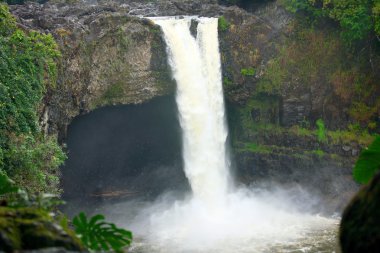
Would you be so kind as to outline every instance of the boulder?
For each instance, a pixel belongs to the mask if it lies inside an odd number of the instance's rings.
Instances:
[[[343,214],[340,227],[340,240],[342,251],[343,253],[347,253],[380,252],[380,177],[380,173],[378,173],[369,184],[365,186],[359,191],[346,208]]]
[[[83,250],[83,247],[80,241],[71,230],[63,228],[53,221],[53,220],[49,213],[40,209],[32,208],[33,207],[18,208],[0,207],[0,251],[11,252],[19,250],[28,250],[52,247],[60,247],[68,250],[79,251]]]

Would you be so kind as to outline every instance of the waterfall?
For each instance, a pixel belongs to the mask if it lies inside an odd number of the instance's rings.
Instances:
[[[227,193],[229,177],[229,161],[226,151],[227,125],[226,127],[221,74],[221,66],[218,42],[218,18],[198,18],[197,35],[195,39],[190,32],[191,17],[181,19],[167,18],[154,19],[154,22],[161,26],[167,46],[169,61],[177,86],[177,92],[176,99],[180,116],[180,122],[183,134],[183,155],[185,171],[193,192],[193,197],[200,199],[208,203],[222,200]]]
[[[162,28],[167,46],[169,63],[177,85],[176,101],[178,106],[183,138],[183,155],[185,172],[192,189],[192,196],[182,200],[173,199],[165,195],[145,207],[134,220],[132,229],[138,237],[143,238],[141,245],[136,245],[137,252],[183,253],[181,252],[241,252],[280,252],[275,245],[297,245],[309,232],[322,233],[335,224],[336,220],[308,214],[309,206],[316,205],[313,197],[297,188],[283,189],[279,188],[267,189],[241,187],[230,190],[229,159],[226,149],[227,128],[226,124],[221,77],[221,65],[218,45],[217,18],[190,18],[159,17],[151,19]],[[190,33],[191,19],[198,20],[196,39]]]

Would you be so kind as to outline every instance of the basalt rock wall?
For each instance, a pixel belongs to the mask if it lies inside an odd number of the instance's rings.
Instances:
[[[227,106],[230,137],[237,175],[245,184],[267,179],[286,184],[290,182],[308,186],[310,191],[331,197],[327,200],[331,205],[331,210],[339,210],[357,188],[351,177],[352,166],[360,150],[370,142],[371,137],[354,135],[345,131],[354,121],[349,112],[351,94],[344,93],[325,78],[330,73],[319,60],[338,65],[332,59],[339,61],[339,43],[330,39],[328,47],[332,50],[318,51],[318,41],[325,41],[328,33],[311,32],[305,35],[311,40],[301,45],[293,38],[297,30],[296,19],[275,1],[256,7],[248,12],[235,6],[221,6],[215,0],[201,1],[173,0],[147,1],[60,1],[55,0],[42,5],[29,2],[23,5],[14,5],[11,9],[23,28],[52,33],[59,44],[62,53],[57,88],[47,92],[40,111],[42,127],[47,134],[58,134],[61,141],[65,140],[67,127],[74,117],[106,105],[127,104],[141,104],[156,97],[175,93],[175,85],[168,66],[165,46],[160,28],[141,16],[195,15],[220,17],[219,35],[223,74],[223,84]],[[324,122],[325,128],[318,128],[315,123],[320,117]],[[287,59],[293,60],[310,69],[300,69]],[[318,60],[303,62],[304,58]],[[290,73],[290,79],[282,78]]]

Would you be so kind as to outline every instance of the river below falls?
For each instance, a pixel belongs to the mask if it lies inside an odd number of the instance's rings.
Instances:
[[[224,245],[219,245],[214,249],[210,249],[204,250],[200,249],[196,251],[192,250],[187,250],[181,249],[181,247],[169,249],[167,247],[158,245],[153,245],[143,239],[145,238],[135,238],[132,246],[129,250],[129,252],[138,253],[214,253],[292,253],[340,253],[337,237],[338,231],[338,225],[336,224],[321,230],[309,231],[305,231],[305,237],[294,241],[285,242],[276,242],[275,234],[272,238],[263,238],[253,239],[250,241],[236,243]]]
[[[133,243],[128,252],[137,253],[247,253],[325,253],[340,253],[338,242],[339,218],[335,216],[325,216],[289,209],[289,204],[283,200],[283,195],[275,199],[274,203],[267,204],[268,196],[263,196],[244,198],[239,195],[238,202],[232,202],[219,218],[216,214],[210,215],[209,210],[200,211],[200,207],[186,199],[174,200],[170,197],[165,197],[152,202],[136,200],[114,203],[106,201],[87,208],[87,213],[91,214],[102,213],[112,222],[133,232],[134,236]],[[79,206],[74,203],[68,203],[68,206]],[[278,205],[279,199],[283,201],[282,205]]]
[[[275,233],[272,238],[254,238],[248,241],[232,242],[226,241],[224,244],[216,245],[214,249],[208,247],[206,250],[202,250],[202,245],[199,245],[199,250],[189,250],[183,249],[180,244],[176,247],[168,248],[166,245],[152,244],[143,238],[135,238],[132,246],[129,251],[135,253],[214,253],[294,253],[341,253],[338,244],[338,226],[339,220],[335,220],[332,224],[314,230],[304,231],[304,238],[286,242],[277,242]],[[239,231],[235,231],[234,233],[239,233]]]

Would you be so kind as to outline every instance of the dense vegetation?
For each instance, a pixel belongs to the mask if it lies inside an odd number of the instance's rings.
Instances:
[[[380,1],[376,0],[283,0],[287,8],[294,13],[300,12],[304,12],[312,17],[313,20],[318,20],[326,18],[333,20],[340,26],[342,38],[347,42],[351,43],[363,40],[379,40],[380,30]]]
[[[331,90],[331,96],[325,98],[324,104],[329,104],[329,101],[339,101],[347,109],[347,115],[351,122],[352,126],[341,126],[342,128],[363,129],[375,133],[378,129],[378,120],[376,116],[380,106],[379,94],[380,90],[380,72],[379,65],[380,61],[379,16],[378,10],[380,1],[320,1],[298,0],[282,0],[282,4],[289,10],[297,14],[297,18],[290,28],[292,32],[285,44],[279,48],[279,56],[271,60],[265,74],[259,81],[257,91],[272,96],[280,95],[284,88],[291,86],[296,89],[302,86],[324,84],[325,88]],[[327,117],[327,122],[331,121],[328,115],[319,115],[318,119]],[[329,124],[328,127],[338,128]]]
[[[131,232],[117,227],[113,224],[105,222],[103,215],[97,215],[87,220],[87,216],[83,213],[73,219],[76,234],[69,227],[67,218],[62,214],[58,215],[56,207],[64,203],[56,194],[60,192],[58,167],[62,164],[66,157],[54,137],[44,135],[40,129],[38,116],[41,110],[42,100],[47,90],[55,88],[57,76],[57,62],[60,57],[60,52],[51,34],[44,34],[34,31],[24,31],[17,27],[16,19],[10,14],[7,4],[0,4],[0,202],[0,250],[8,252],[21,249],[32,249],[36,247],[62,246],[69,250],[83,250],[83,245],[87,248],[97,250],[113,250],[120,253],[123,247],[130,245],[132,237]],[[24,228],[26,223],[31,228],[29,232]],[[67,235],[61,237],[62,232]],[[61,232],[56,231],[57,226]],[[15,215],[18,219],[12,219]]]
[[[38,123],[38,113],[41,109],[41,103],[46,90],[54,88],[57,76],[57,66],[56,62],[61,55],[53,38],[50,34],[44,34],[34,31],[24,31],[18,28],[15,19],[9,12],[7,5],[0,3],[0,110],[0,170],[4,171],[19,185],[23,185],[27,191],[33,193],[46,191],[58,193],[58,166],[66,159],[64,154],[53,137],[47,137],[43,135]]]

